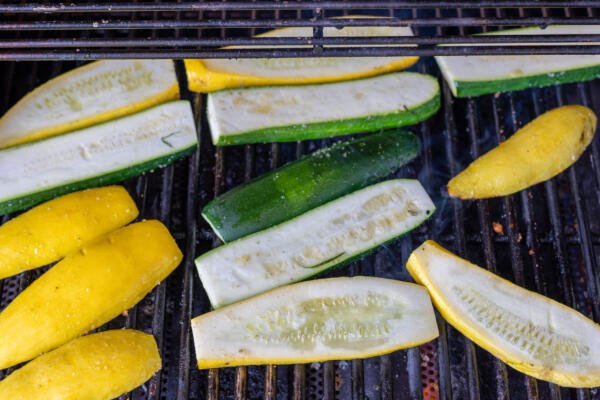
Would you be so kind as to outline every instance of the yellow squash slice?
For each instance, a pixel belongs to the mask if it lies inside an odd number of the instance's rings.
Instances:
[[[448,192],[451,196],[466,199],[478,199],[509,195],[551,178],[555,176],[570,166],[579,158],[594,136],[597,119],[593,111],[586,107],[577,105],[570,105],[556,108],[543,114],[530,122],[501,144],[476,160],[448,183]]]
[[[40,354],[53,349],[109,321],[138,302],[173,271],[182,259],[182,254],[167,229],[160,222],[151,220],[133,224],[115,231],[83,247],[79,251],[69,254],[15,298],[0,314],[0,369],[34,358]]]
[[[79,129],[134,113],[161,103],[179,98],[179,88],[172,60],[104,60],[94,62],[61,75],[40,86],[23,98],[0,119],[0,148],[21,144]]]
[[[60,197],[37,206],[0,226],[0,279],[4,278],[57,261],[89,241],[127,224],[135,219],[139,213],[135,203],[126,190],[120,186],[111,186],[102,188],[80,191]]]
[[[413,252],[408,261],[407,268],[414,279],[427,287],[436,307],[447,321],[471,340],[517,370],[534,377],[568,387],[600,387],[600,326],[576,311],[548,298],[522,288],[487,271],[449,252],[433,241],[427,241]]]
[[[192,324],[198,367],[202,369],[240,365],[277,363],[284,364],[370,357],[421,344],[437,337],[438,331],[432,305],[425,289],[415,284],[387,279],[367,277],[333,278],[300,283],[276,289],[266,293],[200,316],[192,320]]]
[[[81,337],[32,361],[0,382],[0,399],[21,400],[68,400],[83,399],[106,400],[114,399],[124,393],[132,390],[146,381],[161,368],[161,358],[153,336],[134,330],[113,330]]]
[[[230,88],[255,86],[305,84],[357,79],[405,69],[417,62],[418,57],[350,57],[326,58],[235,59],[185,60],[189,89],[198,92],[210,92]],[[407,27],[347,27],[339,29],[332,27],[325,27],[323,33],[324,37],[367,36],[412,36],[412,30]],[[312,37],[313,33],[311,27],[292,27],[274,30],[257,36],[258,37]],[[233,46],[228,48],[245,48],[242,46]],[[349,18],[366,18],[354,16]]]

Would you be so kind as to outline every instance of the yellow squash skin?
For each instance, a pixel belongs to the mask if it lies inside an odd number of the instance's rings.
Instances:
[[[520,359],[514,352],[490,339],[489,334],[477,326],[469,324],[460,312],[449,306],[436,280],[432,276],[434,271],[428,271],[425,259],[419,253],[428,251],[438,253],[460,262],[468,264],[468,268],[478,269],[482,268],[463,259],[447,250],[432,240],[428,240],[413,252],[406,263],[407,270],[416,282],[425,286],[428,290],[436,309],[440,312],[443,318],[468,338],[496,357],[515,369],[536,378],[552,382],[564,387],[595,387],[600,385],[600,370],[572,372],[567,372],[544,366],[531,364]],[[527,297],[551,303],[555,307],[561,308],[570,313],[577,314],[584,320],[595,323],[576,311],[564,305],[539,294],[520,287],[502,278],[484,270],[486,274],[490,275],[489,279],[501,285],[506,285],[515,287]]]
[[[48,126],[42,129],[31,129],[25,132],[20,132],[16,135],[9,121],[19,118],[23,118],[24,111],[44,93],[51,88],[57,90],[53,97],[58,98],[64,95],[66,85],[77,83],[77,87],[85,86],[85,80],[81,82],[74,82],[79,76],[95,69],[102,65],[107,65],[117,61],[111,60],[102,60],[90,63],[60,75],[41,85],[25,96],[0,118],[0,149],[23,144],[66,133],[125,116],[168,101],[179,99],[180,95],[178,84],[172,85],[160,92],[117,108],[109,109],[80,118],[76,118],[64,123]],[[77,110],[77,97],[67,96]],[[132,82],[126,77],[121,79],[127,84]],[[40,111],[40,118],[44,118],[43,111]],[[141,65],[144,61],[136,61]],[[89,89],[91,94],[94,89]]]
[[[406,69],[418,61],[418,57],[408,57],[397,62],[391,62],[381,67],[359,73],[345,74],[334,76],[308,77],[271,78],[247,75],[241,75],[225,73],[211,70],[205,67],[202,60],[194,59],[188,59],[184,60],[188,81],[188,85],[191,91],[203,93],[212,92],[225,89],[234,88],[260,86],[306,84],[323,83],[350,80],[364,78],[401,70]]]
[[[21,400],[110,400],[132,390],[146,381],[161,368],[161,358],[153,336],[134,330],[114,330],[85,336],[74,340],[57,349],[38,357],[0,382],[0,399]]]
[[[269,77],[237,74],[210,69],[200,59],[188,59],[184,60],[189,89],[195,92],[204,93],[233,88],[259,86],[311,84],[350,80],[364,78],[401,70],[408,68],[418,61],[418,57],[407,57],[386,63],[367,71],[335,75],[304,77]],[[294,28],[282,28],[257,35],[256,37],[298,36],[290,33]],[[363,15],[349,15],[341,18],[366,19],[375,17]]]
[[[593,111],[586,107],[578,105],[569,105],[556,108],[541,115],[523,127],[508,139],[470,164],[467,168],[450,181],[447,188],[449,195],[463,199],[478,199],[509,195],[554,177],[574,163],[590,143],[595,133],[597,118]]]
[[[182,259],[182,254],[166,227],[157,221],[151,220],[133,224],[115,231],[95,241],[68,255],[16,297],[0,314],[0,370],[30,359],[55,348],[109,321],[138,302],[175,269]]]
[[[65,195],[37,206],[0,226],[0,279],[4,278],[57,261],[69,253],[78,249],[87,242],[127,224],[135,219],[139,213],[135,203],[126,190],[120,186],[110,186],[102,188],[86,190]]]

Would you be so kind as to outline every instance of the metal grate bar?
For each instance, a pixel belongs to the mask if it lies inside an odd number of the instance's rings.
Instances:
[[[581,55],[600,54],[600,45],[592,46],[585,46],[581,45],[567,48],[550,46],[542,47],[521,46],[517,47],[470,47],[472,46],[421,48],[399,47],[324,48],[321,52],[310,49],[255,50],[208,50],[204,51],[176,50],[172,49],[129,52],[125,50],[114,51],[94,50],[78,51],[74,52],[66,51],[0,51],[0,61],[77,60],[116,59],[170,59],[193,58],[273,58],[274,54],[278,57],[292,58],[311,57],[385,57],[408,56],[461,55],[523,55],[564,54]]]
[[[252,20],[248,19],[204,20],[146,20],[132,21],[124,20],[60,21],[6,22],[0,23],[0,31],[31,30],[35,31],[46,30],[50,31],[71,30],[79,30],[168,29],[245,28],[319,27],[333,27],[337,28],[348,27],[393,26],[429,27],[442,26],[519,26],[523,25],[544,27],[552,24],[575,25],[589,25],[598,24],[598,19],[591,17],[566,18],[556,17],[548,17],[512,18],[449,17],[440,19],[430,18],[417,19],[407,18],[372,18],[318,19],[282,19],[278,20],[260,19]]]
[[[205,58],[389,56],[425,55],[574,54],[600,54],[600,35],[533,35],[477,37],[466,35],[429,35],[432,27],[456,28],[537,26],[542,28],[555,24],[580,25],[600,25],[597,1],[582,0],[569,2],[525,0],[507,3],[503,1],[315,1],[235,1],[185,2],[172,1],[137,2],[131,3],[47,4],[29,3],[0,5],[0,11],[5,18],[0,23],[0,60],[86,60],[104,58]],[[377,37],[323,38],[319,32],[328,27],[364,27],[407,26],[424,33],[415,37]],[[251,38],[243,33],[255,29],[271,29],[285,27],[313,27],[313,37]],[[371,14],[371,18],[333,18],[350,13]],[[501,14],[489,15],[485,10],[507,10]],[[424,11],[420,17],[410,16],[411,10]],[[249,46],[244,49],[219,48],[228,46]],[[46,32],[36,38],[31,38],[32,32]],[[517,5],[521,7],[517,15],[510,10]],[[527,46],[508,46],[512,44],[527,43]],[[557,13],[564,6],[569,12]],[[434,18],[428,10],[437,10]],[[310,46],[301,50],[294,46]],[[277,45],[281,48],[264,48]],[[213,35],[220,29],[220,35]]]
[[[37,3],[15,4],[6,4],[0,5],[0,12],[9,13],[25,13],[42,14],[102,12],[107,13],[120,12],[177,11],[182,12],[186,11],[253,10],[313,10],[316,6],[334,10],[369,9],[408,8],[428,9],[433,8],[454,9],[458,8],[505,7],[527,7],[531,8],[546,7],[558,8],[569,7],[595,7],[598,3],[594,0],[551,1],[547,0],[513,0],[509,2],[496,0],[420,1],[416,0],[408,1],[378,1],[317,1],[255,1],[251,2],[229,1],[224,2],[208,1],[203,2],[155,3],[121,3],[55,4]]]
[[[362,37],[286,37],[232,38],[149,38],[142,41],[138,39],[48,39],[41,41],[32,39],[8,40],[0,39],[0,48],[5,49],[36,48],[77,48],[84,47],[95,48],[99,47],[110,48],[137,47],[141,48],[150,47],[171,47],[226,46],[285,46],[316,45],[320,46],[401,45],[472,44],[483,45],[500,44],[518,44],[526,42],[535,43],[587,43],[600,42],[600,34],[578,34],[574,35],[506,35],[480,36],[466,36],[424,37],[390,36]]]

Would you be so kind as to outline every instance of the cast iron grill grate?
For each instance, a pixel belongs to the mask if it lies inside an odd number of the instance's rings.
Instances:
[[[578,390],[562,388],[518,374],[477,347],[440,319],[440,338],[430,344],[372,359],[291,366],[245,367],[206,371],[196,370],[188,319],[209,310],[209,304],[193,268],[193,258],[220,243],[198,216],[199,208],[216,195],[277,166],[336,140],[213,148],[204,116],[204,96],[183,92],[183,96],[193,102],[202,142],[198,152],[174,165],[124,183],[142,210],[141,218],[159,218],[169,226],[186,256],[184,262],[170,277],[138,305],[101,329],[131,327],[154,333],[162,350],[164,369],[147,384],[122,398],[151,400],[216,399],[436,399],[600,399],[600,389]],[[473,98],[453,99],[447,87],[443,86],[443,106],[435,117],[410,129],[420,136],[425,147],[420,158],[398,172],[398,176],[419,178],[438,205],[438,211],[425,226],[359,262],[328,275],[373,275],[409,280],[403,265],[411,250],[427,238],[434,238],[458,253],[511,280],[571,306],[599,322],[600,202],[600,143],[597,138],[576,166],[550,181],[504,199],[468,202],[446,199],[441,189],[448,179],[479,154],[483,153],[536,115],[564,103],[586,104],[600,113],[600,81]],[[37,85],[58,74],[79,65],[80,61],[0,63],[0,113]],[[457,18],[505,18],[550,17],[562,19],[577,15],[583,18],[597,18],[598,10],[592,8],[564,9],[510,9],[501,8],[454,11],[443,8],[410,10],[412,20],[453,15]],[[290,2],[264,4],[286,4],[279,9],[230,11],[224,4],[219,11],[201,10],[195,13],[225,20],[246,17],[271,20],[312,18],[312,10]],[[80,39],[128,38],[137,42],[140,36],[186,38],[186,29],[171,31],[158,28],[141,30],[74,30]],[[36,271],[0,281],[0,310],[42,272]],[[167,12],[170,18],[185,20],[187,11],[161,10],[162,3],[142,3],[158,6],[150,12],[139,9],[123,11],[133,20],[158,20]],[[464,27],[438,25],[432,34],[442,37],[456,37],[481,30],[465,22]],[[195,29],[198,38],[230,39],[232,28]],[[10,33],[40,43],[53,37],[52,31]],[[431,58],[422,59],[415,69],[440,76]],[[70,20],[72,13],[45,14],[48,20]],[[86,50],[63,58],[89,58]],[[5,58],[19,59],[14,49],[1,54]],[[109,7],[104,4],[84,3],[81,7]],[[246,29],[247,36],[261,31],[262,27]],[[71,31],[64,31],[56,36],[68,40]],[[26,14],[13,14],[16,20],[26,21]],[[584,8],[594,2],[571,2]],[[182,65],[178,62],[178,72],[184,86]],[[449,3],[422,2],[423,7]],[[379,14],[394,15],[395,8]],[[22,48],[18,51],[49,51]],[[524,6],[539,2],[518,2]]]
[[[519,0],[513,1],[491,0],[429,0],[355,0],[321,1],[317,0],[191,1],[122,2],[117,0],[108,2],[36,3],[8,1],[0,5],[0,59],[43,60],[67,60],[109,58],[171,58],[345,56],[384,56],[399,55],[577,53],[581,54],[600,53],[600,35],[549,35],[545,37],[526,35],[515,36],[469,37],[474,28],[488,27],[535,26],[544,27],[551,24],[600,24],[600,6],[596,0]],[[412,26],[416,32],[416,37],[365,37],[343,38],[322,37],[323,27],[368,26]],[[311,37],[253,38],[254,30],[262,31],[274,28],[292,26],[311,27]],[[377,17],[369,20],[352,18],[344,20],[332,18],[350,14],[365,14]],[[275,50],[258,47],[275,44],[287,47]],[[247,47],[243,49],[221,49],[231,45]],[[509,46],[508,43],[520,43],[520,46]],[[453,44],[443,48],[438,44]],[[475,46],[486,42],[489,46]],[[442,32],[435,28],[447,28]]]

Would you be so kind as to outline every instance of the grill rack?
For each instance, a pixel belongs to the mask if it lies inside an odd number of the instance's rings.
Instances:
[[[71,60],[113,58],[169,58],[310,57],[430,55],[499,54],[600,54],[600,35],[554,35],[547,37],[528,35],[519,36],[469,37],[474,27],[492,27],[496,29],[519,26],[547,26],[553,24],[600,24],[600,5],[595,0],[525,0],[509,1],[487,0],[432,1],[404,0],[345,0],[331,1],[306,0],[202,1],[163,1],[154,2],[66,3],[12,3],[0,5],[0,60]],[[370,37],[345,40],[323,36],[323,28],[344,26],[411,26],[416,32],[415,37]],[[258,31],[291,26],[312,28],[312,37],[260,38],[251,37]],[[347,14],[371,15],[378,18],[366,19],[333,19]],[[268,49],[257,47],[274,44],[284,48]],[[225,46],[244,46],[243,49],[221,48]],[[444,28],[449,33],[441,34],[438,28]],[[350,43],[354,48],[342,47]]]
[[[440,319],[440,338],[430,344],[372,359],[293,366],[246,367],[206,371],[196,371],[188,318],[209,310],[209,304],[193,268],[193,257],[221,244],[198,215],[198,209],[216,195],[268,170],[337,140],[311,141],[293,144],[251,145],[228,148],[213,148],[204,117],[204,96],[191,94],[184,89],[183,97],[192,101],[202,140],[200,151],[174,165],[125,183],[138,204],[143,218],[159,218],[169,226],[186,256],[183,264],[162,284],[136,307],[101,329],[133,327],[155,334],[162,352],[165,368],[147,384],[121,399],[295,399],[433,399],[437,398],[456,399],[600,399],[600,389],[582,390],[565,389],[526,377],[507,367],[473,344]],[[597,138],[575,167],[548,182],[507,198],[466,203],[445,198],[439,193],[443,184],[470,161],[539,113],[563,103],[585,104],[600,112],[600,81],[470,99],[453,99],[447,86],[443,85],[443,106],[437,117],[411,128],[422,138],[424,151],[421,157],[399,172],[398,176],[419,178],[438,205],[438,211],[427,224],[412,234],[357,263],[329,275],[375,275],[407,280],[409,276],[401,267],[413,248],[427,238],[436,239],[452,250],[525,287],[550,296],[599,321],[600,255],[600,223],[597,218],[600,206],[600,145]],[[4,111],[28,91],[52,77],[81,63],[80,62],[0,63],[0,112]],[[42,272],[32,271],[0,282],[0,309]],[[415,67],[421,72],[439,74],[432,60],[424,59]],[[437,27],[436,35],[464,34],[468,29]],[[184,88],[183,66],[178,62],[178,75]],[[227,38],[228,29],[219,29],[215,36]],[[504,232],[494,233],[493,222],[500,223]]]

